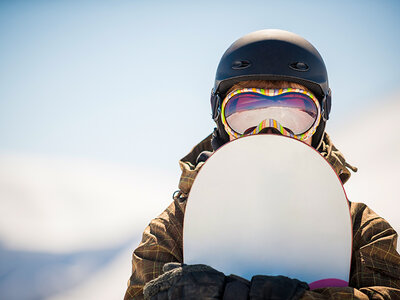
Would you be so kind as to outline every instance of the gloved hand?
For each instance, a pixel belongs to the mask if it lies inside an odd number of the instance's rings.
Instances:
[[[309,287],[305,282],[283,276],[264,276],[258,275],[253,277],[251,282],[238,276],[234,275],[226,276],[222,273],[206,265],[183,265],[179,263],[168,263],[163,268],[164,274],[146,284],[144,288],[144,298],[151,300],[194,299],[204,299],[243,300],[248,299],[252,300],[271,299],[299,299]]]
[[[152,300],[198,299],[221,299],[224,291],[225,279],[225,275],[222,273],[206,265],[184,265],[177,263],[167,263],[163,269],[164,273],[157,278],[147,283],[144,288],[144,298]]]
[[[307,289],[309,291],[309,287],[307,283],[300,281],[296,279],[292,279],[284,276],[268,276],[258,275],[252,277],[250,288],[249,298],[250,300],[273,299],[291,299],[295,300],[300,299]]]

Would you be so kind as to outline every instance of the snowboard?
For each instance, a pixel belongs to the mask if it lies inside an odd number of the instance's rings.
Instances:
[[[217,150],[204,164],[196,177],[188,197],[184,221],[183,241],[184,251],[184,264],[207,264],[227,275],[234,274],[249,279],[255,275],[282,275],[307,282],[312,288],[348,286],[352,246],[352,227],[348,201],[343,187],[339,178],[329,163],[314,148],[298,140],[280,135],[260,134],[240,138],[226,144]]]

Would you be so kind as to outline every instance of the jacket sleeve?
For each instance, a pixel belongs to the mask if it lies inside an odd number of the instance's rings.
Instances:
[[[185,210],[186,201],[176,198],[168,208],[160,215],[151,221],[144,231],[141,243],[134,251],[132,257],[132,274],[128,282],[128,286],[124,300],[133,299],[143,299],[143,288],[146,283],[162,274],[163,265],[168,262],[183,262],[183,246],[182,241],[184,208]]]
[[[302,298],[303,300],[318,299],[400,299],[400,255],[396,250],[397,238],[397,234],[387,221],[380,217],[364,204],[360,203],[350,203],[353,226],[353,245],[352,258],[349,287],[316,289],[312,291],[307,291]]]

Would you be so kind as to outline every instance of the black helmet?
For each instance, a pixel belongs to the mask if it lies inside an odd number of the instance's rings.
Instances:
[[[223,127],[220,115],[220,105],[228,90],[235,84],[241,81],[254,80],[283,80],[301,84],[309,89],[317,98],[321,105],[322,118],[313,137],[312,146],[317,149],[322,139],[326,122],[329,116],[331,105],[331,93],[328,83],[327,71],[322,58],[317,50],[305,39],[293,33],[281,30],[268,29],[254,32],[246,35],[237,40],[226,50],[219,63],[216,74],[215,83],[211,95],[212,116],[217,125],[217,133],[220,139],[225,142],[229,140],[228,136]]]

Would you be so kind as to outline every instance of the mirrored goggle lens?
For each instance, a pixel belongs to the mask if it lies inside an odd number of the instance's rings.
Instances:
[[[226,104],[225,109],[225,118],[228,125],[236,132],[240,134],[244,133],[250,128],[256,126],[266,119],[273,119],[277,121],[284,127],[289,129],[295,134],[301,134],[309,130],[317,119],[318,115],[318,110],[316,105],[310,97],[304,94],[292,92],[271,96],[255,93],[247,92],[234,95]]]

